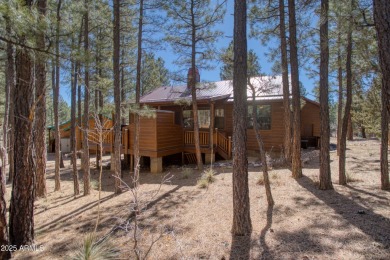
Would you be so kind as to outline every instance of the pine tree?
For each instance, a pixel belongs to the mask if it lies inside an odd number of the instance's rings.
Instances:
[[[346,172],[345,168],[346,158],[346,142],[348,126],[348,121],[350,114],[352,102],[352,76],[353,78],[352,69],[352,58],[353,44],[352,40],[353,24],[353,16],[352,12],[354,4],[354,0],[351,0],[350,5],[349,25],[347,35],[347,46],[346,50],[347,54],[346,61],[346,101],[343,118],[341,131],[340,144],[339,169],[339,185],[346,185],[347,183]]]
[[[302,177],[301,156],[301,138],[300,127],[301,123],[300,116],[300,111],[301,107],[300,102],[299,72],[298,56],[297,45],[296,28],[295,5],[295,0],[288,0],[289,17],[290,47],[290,56],[291,74],[292,96],[293,120],[292,127],[293,131],[292,140],[293,138],[292,147],[292,176],[296,179]]]
[[[143,56],[141,82],[141,96],[152,91],[157,87],[162,86],[168,86],[170,82],[169,81],[169,72],[167,68],[165,68],[165,63],[163,59],[159,57],[160,58],[155,58],[155,55],[153,53],[149,53],[145,52]]]
[[[47,192],[46,187],[46,161],[47,157],[46,144],[46,75],[46,58],[41,54],[37,54],[37,61],[35,67],[35,88],[36,104],[34,132],[34,143],[37,155],[36,170],[36,197],[46,197]],[[36,42],[37,48],[44,50],[45,48],[45,34],[42,32],[38,33]],[[39,0],[37,5],[42,21],[46,13],[46,0]]]
[[[121,167],[121,104],[121,100],[120,77],[120,21],[120,5],[119,0],[114,0],[114,9],[113,7],[114,16],[113,44],[114,49],[113,58],[114,80],[114,98],[115,108],[114,131],[114,154],[115,166],[114,170],[115,180],[115,194],[121,193],[120,185]]]
[[[84,192],[84,196],[90,194],[90,169],[89,146],[88,142],[89,120],[89,107],[90,87],[89,76],[90,64],[89,50],[89,0],[84,1],[85,6],[84,23],[84,50],[86,57],[86,61],[84,67],[84,85],[85,83],[84,91],[84,102],[83,125],[83,156],[82,160],[83,176]]]
[[[292,153],[291,152],[291,147],[292,143],[291,136],[292,135],[291,130],[291,121],[290,98],[290,91],[288,70],[287,41],[286,37],[285,12],[285,5],[284,0],[279,0],[279,12],[280,20],[279,25],[280,41],[281,65],[282,73],[283,95],[284,119],[284,155],[286,162],[291,162]]]
[[[34,210],[35,180],[35,170],[32,152],[32,135],[34,115],[33,100],[31,93],[33,93],[32,75],[33,67],[31,53],[25,48],[19,46],[16,50],[15,58],[16,72],[16,82],[13,100],[15,118],[14,127],[15,125],[14,160],[15,174],[12,187],[12,192],[10,206],[10,244],[18,246],[32,244],[34,240],[34,218],[33,214]],[[32,16],[32,0],[27,0],[22,2],[20,6],[25,16]],[[26,32],[20,35],[20,43],[25,45],[27,38]]]
[[[188,0],[184,1],[174,0],[166,2],[165,7],[168,11],[168,15],[172,20],[170,26],[170,35],[165,37],[180,56],[178,60],[178,65],[189,67],[189,88],[191,92],[192,100],[192,108],[194,124],[194,139],[198,169],[203,170],[203,165],[200,148],[198,113],[198,108],[196,94],[196,70],[209,67],[208,61],[214,59],[216,55],[215,51],[214,44],[221,33],[211,29],[218,23],[222,21],[225,12],[224,7],[225,0],[221,3],[217,2],[215,6],[211,6],[209,0]]]
[[[330,147],[330,134],[329,111],[329,96],[328,92],[329,88],[328,79],[329,59],[328,28],[328,16],[329,4],[328,0],[321,0],[320,29],[320,49],[321,53],[320,68],[320,125],[321,129],[320,160],[320,166],[319,189],[325,190],[333,188],[331,180],[330,157],[329,151]]]
[[[252,227],[250,215],[249,189],[248,186],[248,165],[246,144],[247,142],[246,122],[247,114],[247,92],[246,88],[247,84],[247,41],[246,30],[247,14],[246,16],[247,8],[246,1],[235,0],[234,5],[234,61],[233,84],[234,99],[233,110],[233,145],[234,149],[233,164],[233,216],[232,235],[239,236],[250,235],[252,231]]]
[[[222,55],[221,53],[220,58],[223,63],[220,69],[220,76],[221,80],[232,80],[233,78],[234,56],[233,50],[234,51],[233,41],[232,40],[229,44],[228,48],[222,50]],[[248,77],[256,76],[260,76],[261,71],[260,73],[261,68],[259,62],[258,56],[256,55],[255,51],[251,49],[251,50],[248,51],[247,57],[247,65]]]
[[[60,76],[60,57],[59,59],[60,51],[59,47],[60,43],[60,37],[59,39],[60,31],[60,26],[61,16],[60,14],[61,10],[62,0],[58,0],[56,12],[56,30],[55,49],[56,55],[55,60],[52,65],[54,73],[54,78],[53,80],[54,84],[52,85],[53,89],[53,100],[55,128],[54,130],[55,132],[55,191],[61,190],[60,179],[60,174],[61,152],[61,139],[59,125],[59,111],[58,104],[59,106]]]
[[[390,20],[390,2],[385,0],[373,0],[374,6],[374,11],[375,27],[377,32],[379,55],[380,67],[382,74],[382,137],[381,160],[381,189],[385,190],[390,189],[390,185],[387,161],[387,143],[385,138],[384,140],[384,135],[387,135],[388,131],[388,116],[390,112],[390,55],[388,51],[388,47],[390,44],[389,28]],[[385,108],[387,108],[387,113],[385,112]]]

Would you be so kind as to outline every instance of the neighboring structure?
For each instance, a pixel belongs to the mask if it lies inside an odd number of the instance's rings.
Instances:
[[[104,147],[106,151],[110,151],[112,145],[107,145],[113,137],[112,138],[112,133],[113,121],[109,118],[105,116],[100,116],[101,123],[102,127],[101,131],[104,139]],[[61,150],[64,153],[70,153],[70,134],[71,122],[70,120],[60,124]],[[90,150],[92,151],[97,150],[97,135],[95,119],[96,118],[90,117],[89,122],[89,129],[91,130],[89,134],[90,144]],[[52,126],[47,127],[48,131],[49,139],[48,148],[48,152],[55,152],[55,142],[54,133],[55,128],[56,127]],[[77,150],[81,150],[82,146],[82,136],[83,132],[80,127],[76,126],[76,140]]]
[[[141,97],[141,104],[151,107],[156,109],[156,118],[141,118],[140,155],[150,157],[151,171],[157,172],[162,170],[162,160],[164,156],[181,153],[184,160],[193,163],[195,159],[195,151],[193,131],[193,121],[190,89],[186,86],[177,86],[173,87],[160,87]],[[233,89],[231,80],[208,83],[198,83],[197,89],[198,115],[199,119],[201,150],[205,163],[209,163],[215,160],[216,154],[225,159],[230,159],[232,155],[232,145],[231,138],[233,131],[232,115],[233,109]],[[266,150],[281,151],[283,143],[284,127],[282,82],[281,77],[252,77],[250,83],[256,91],[255,98],[257,106],[259,123]],[[309,146],[317,147],[320,134],[320,112],[318,103],[302,97],[301,120],[302,146],[305,148]],[[251,116],[252,93],[248,87],[248,137],[247,141],[249,153],[257,153],[258,149]],[[134,125],[125,126],[124,139],[124,152],[132,155],[133,129]]]

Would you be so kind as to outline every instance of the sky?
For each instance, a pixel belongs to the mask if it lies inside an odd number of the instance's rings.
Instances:
[[[226,14],[223,23],[217,25],[215,28],[223,32],[223,36],[219,39],[216,45],[217,49],[226,48],[228,46],[233,37],[234,11],[234,0],[228,0]],[[248,50],[253,49],[259,58],[262,73],[268,75],[272,75],[272,70],[273,62],[268,60],[270,59],[266,55],[268,47],[261,44],[259,40],[255,39],[248,38]],[[216,67],[212,70],[201,70],[200,75],[201,81],[208,81],[212,82],[221,80],[219,75],[222,64],[221,62],[216,61],[212,64]],[[168,47],[166,50],[157,52],[156,55],[162,57],[165,61],[165,66],[171,71],[179,70],[179,68],[173,63],[177,57],[172,49]],[[312,90],[315,84],[315,80],[310,79],[306,76],[305,72],[302,68],[300,71],[300,80],[303,84],[309,94],[307,98],[315,99],[312,95]],[[277,44],[275,39],[270,41],[269,45]],[[249,24],[247,30],[249,35]]]
[[[216,44],[217,49],[227,48],[233,37],[234,11],[234,0],[227,0],[227,8],[225,17],[222,23],[218,24],[215,29],[222,31],[223,35]],[[259,40],[253,39],[248,37],[248,50],[253,49],[257,55],[258,55],[261,67],[261,72],[266,75],[272,75],[272,71],[273,61],[269,61],[269,59],[266,55],[269,46],[263,46]],[[164,59],[166,68],[172,72],[181,70],[184,68],[179,68],[174,63],[177,56],[172,48],[167,45],[166,50],[160,50],[155,52],[156,56]],[[214,69],[210,70],[200,70],[200,75],[201,81],[215,82],[220,80],[220,67],[223,66],[221,62],[216,61],[212,63],[214,65]],[[315,80],[307,77],[303,68],[300,68],[300,79],[308,94],[308,98],[312,99],[316,98],[312,94],[313,87],[315,86]],[[70,94],[69,87],[62,83],[61,91],[61,95],[69,105],[70,103]],[[268,45],[270,46],[278,44],[275,39],[271,40]],[[248,35],[250,30],[248,25],[247,29]]]

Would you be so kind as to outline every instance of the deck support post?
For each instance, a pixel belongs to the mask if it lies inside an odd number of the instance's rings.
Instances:
[[[211,102],[210,105],[210,122],[209,131],[210,129],[209,136],[209,146],[212,150],[214,146],[214,127],[215,113],[215,109],[214,102]],[[210,152],[213,153],[213,151]]]
[[[163,171],[162,162],[162,157],[158,157],[156,158],[150,157],[150,165],[151,173],[161,173]]]
[[[134,170],[134,156],[133,155],[129,155],[130,157],[130,172],[133,172]]]
[[[205,154],[205,164],[210,164],[215,162],[215,154],[213,153],[209,153],[211,154]]]

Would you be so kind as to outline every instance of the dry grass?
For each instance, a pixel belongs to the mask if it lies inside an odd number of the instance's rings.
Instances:
[[[162,186],[158,195],[152,201],[152,206],[139,217],[142,233],[141,248],[146,252],[153,243],[148,259],[235,259],[236,255],[244,256],[248,259],[390,259],[390,193],[380,190],[379,154],[380,142],[374,140],[360,141],[348,142],[347,161],[346,171],[361,182],[352,182],[347,186],[337,185],[338,171],[338,159],[335,153],[331,153],[331,163],[334,191],[320,191],[315,186],[318,174],[319,161],[315,159],[308,162],[303,170],[304,177],[296,181],[291,178],[291,172],[286,169],[270,170],[271,187],[275,203],[274,208],[268,208],[264,188],[256,184],[259,178],[260,167],[249,173],[249,188],[251,215],[253,230],[251,237],[244,239],[233,239],[230,232],[232,221],[232,176],[231,169],[217,169],[219,173],[214,175],[216,182],[204,189],[198,189],[197,182],[203,175],[195,170],[185,178],[182,169],[169,170],[174,176],[169,183]],[[93,189],[90,196],[73,198],[70,161],[65,161],[66,169],[62,171],[62,191],[54,193],[53,162],[50,160],[48,167],[48,197],[35,202],[35,216],[36,244],[44,247],[44,251],[32,252],[17,252],[14,259],[69,259],[85,235],[94,229],[97,207],[97,191]],[[119,196],[113,197],[114,180],[109,171],[104,171],[104,177],[101,208],[101,224],[96,232],[99,238],[108,234],[113,244],[121,250],[121,258],[134,259],[131,239],[125,225],[130,213],[129,209],[130,195],[127,191]],[[141,197],[147,202],[158,186],[164,174],[153,174],[141,172],[140,184]],[[125,181],[130,183],[130,173],[124,172]],[[97,179],[97,173],[93,170],[92,175],[93,179]],[[7,195],[11,195],[9,185]]]
[[[263,175],[260,175],[256,183],[258,185],[263,186],[264,184],[264,179]]]
[[[208,186],[216,180],[215,177],[216,172],[211,168],[207,168],[202,174],[200,178],[197,182],[198,187],[203,189],[208,188]]]

